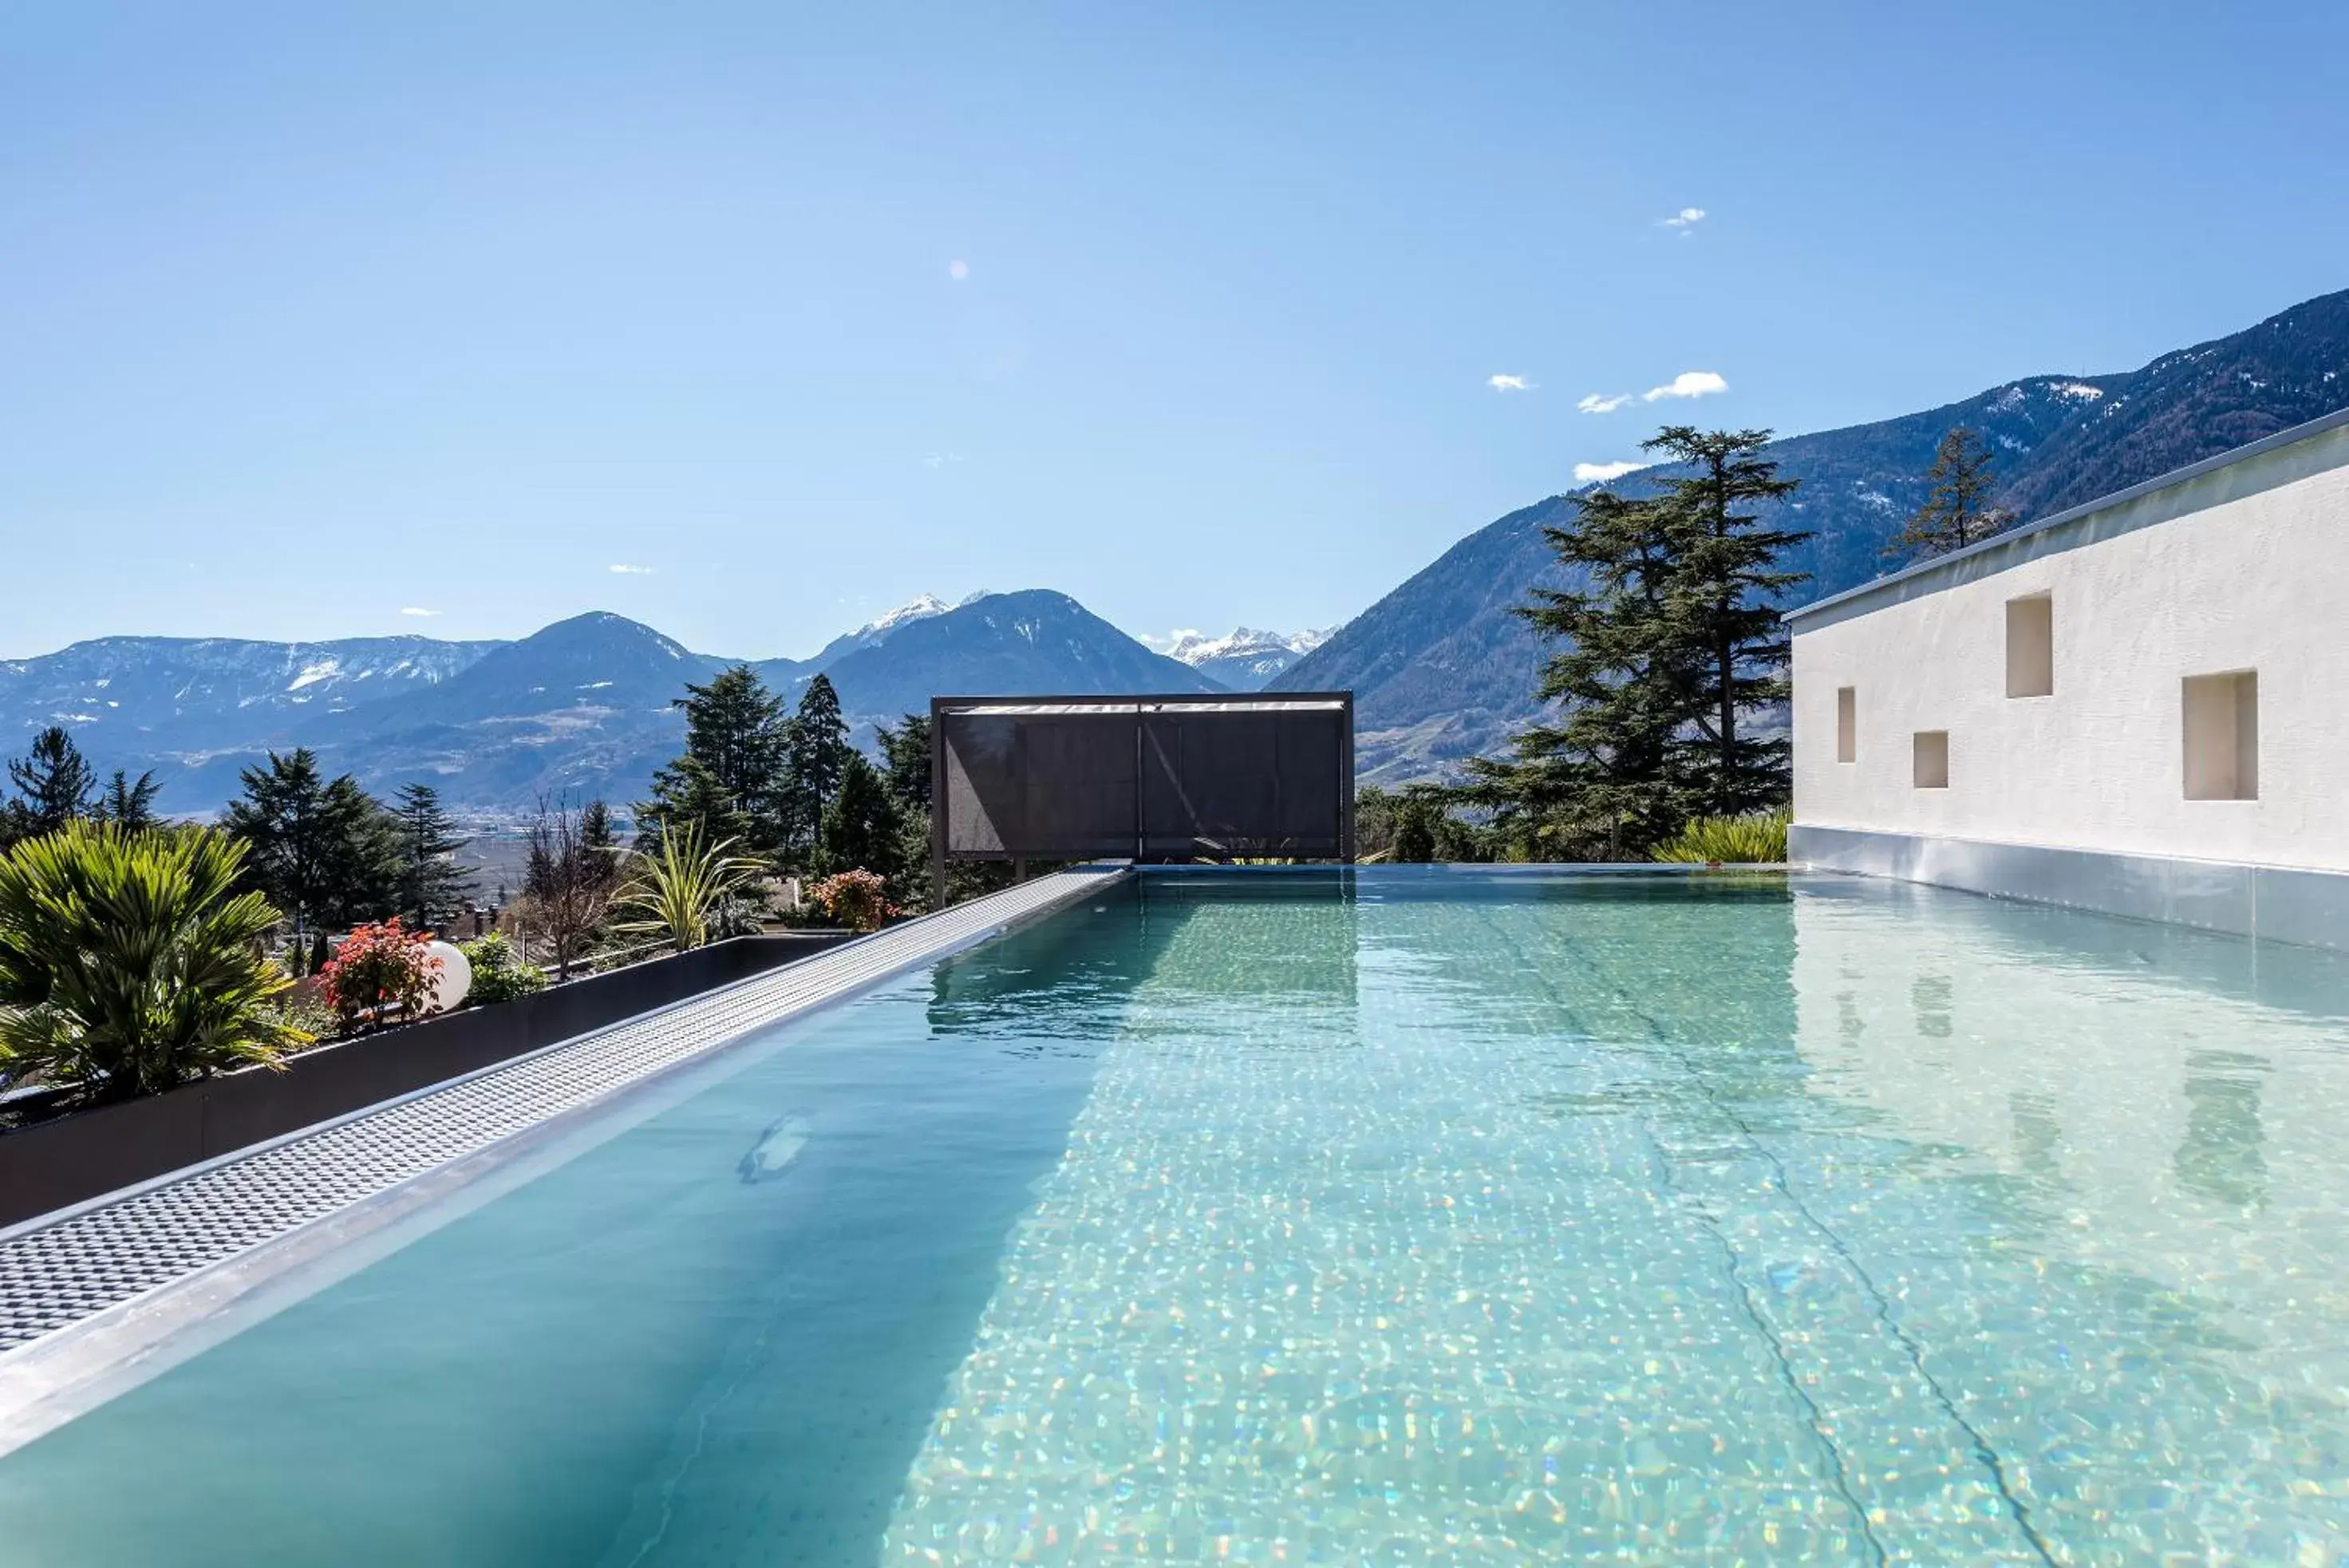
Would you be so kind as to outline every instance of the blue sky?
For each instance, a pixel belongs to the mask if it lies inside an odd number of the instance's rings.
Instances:
[[[9,581],[0,656],[106,633],[508,636],[595,607],[632,615],[710,652],[795,655],[915,593],[1050,586],[1136,632],[1340,622],[1481,524],[1634,453],[1661,415],[1794,432],[1908,412],[2030,372],[2111,372],[2349,284],[2347,6],[2120,5],[678,5],[117,6],[61,1],[0,11],[0,515]],[[1643,401],[1688,375],[1727,389]]]

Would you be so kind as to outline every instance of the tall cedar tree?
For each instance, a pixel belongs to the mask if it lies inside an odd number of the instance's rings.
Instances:
[[[1684,646],[1697,666],[1696,701],[1689,717],[1695,733],[1678,742],[1690,782],[1705,812],[1733,815],[1779,806],[1789,794],[1789,743],[1783,736],[1765,739],[1739,733],[1739,716],[1788,700],[1791,641],[1777,605],[1807,574],[1782,569],[1777,564],[1787,550],[1811,537],[1810,533],[1777,526],[1751,507],[1785,500],[1800,482],[1778,477],[1777,464],[1758,455],[1772,437],[1768,430],[1705,432],[1681,425],[1666,428],[1642,444],[1695,470],[1693,476],[1669,482],[1655,501],[1673,543],[1666,611],[1674,639]]]
[[[94,813],[99,819],[115,823],[125,829],[133,831],[155,826],[159,819],[152,804],[160,787],[150,771],[144,772],[134,781],[129,779],[125,770],[116,769],[98,799]]]
[[[736,665],[701,685],[688,684],[686,696],[676,701],[688,718],[684,754],[655,774],[652,799],[636,809],[637,820],[652,838],[673,826],[698,821],[705,842],[736,841],[737,851],[772,857],[784,847],[776,806],[788,749],[782,701],[769,691],[749,665]]]
[[[1673,610],[1681,534],[1666,506],[1603,491],[1568,499],[1576,510],[1570,524],[1545,527],[1545,538],[1578,587],[1533,590],[1533,601],[1516,611],[1541,634],[1565,645],[1548,659],[1537,695],[1544,704],[1559,704],[1557,722],[1531,726],[1516,737],[1514,761],[1473,761],[1464,799],[1493,809],[1495,825],[1548,858],[1633,858],[1680,826],[1693,805],[1675,742],[1696,701],[1699,657]]]
[[[56,831],[67,823],[89,815],[91,800],[97,789],[97,776],[63,726],[50,726],[37,732],[28,756],[7,763],[7,774],[16,797],[0,809],[0,845]]]
[[[1923,560],[1955,551],[1998,533],[2010,520],[2006,513],[1991,503],[1996,485],[1991,453],[1976,431],[1960,425],[1944,434],[1926,476],[1929,491],[1924,503],[1884,547],[1886,556]]]
[[[839,791],[849,757],[853,754],[835,688],[825,675],[819,673],[812,680],[789,726],[783,794],[788,839],[794,850],[812,855],[818,847],[824,813]]]
[[[851,750],[834,796],[823,814],[814,869],[825,875],[854,869],[871,870],[894,883],[903,880],[900,858],[903,815],[898,800],[883,774],[861,754]]]
[[[440,804],[436,789],[420,783],[410,783],[399,790],[394,810],[399,825],[399,898],[415,929],[426,929],[455,915],[474,892],[474,881],[456,861],[456,852],[471,841],[458,835],[455,822]]]
[[[398,899],[400,850],[398,824],[347,774],[326,781],[311,752],[302,747],[289,753],[268,753],[266,765],[248,768],[241,774],[243,797],[230,803],[222,826],[248,846],[243,885],[261,892],[288,918],[319,927],[346,927],[391,912]]]

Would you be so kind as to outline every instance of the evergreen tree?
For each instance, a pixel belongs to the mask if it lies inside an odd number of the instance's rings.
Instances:
[[[1800,482],[1778,477],[1777,464],[1758,455],[1771,439],[1768,430],[1702,432],[1682,426],[1666,428],[1643,444],[1696,470],[1693,476],[1669,482],[1656,501],[1672,530],[1673,557],[1669,601],[1672,635],[1684,645],[1697,671],[1692,736],[1683,736],[1680,747],[1702,809],[1718,815],[1777,807],[1789,794],[1789,743],[1785,738],[1739,733],[1739,716],[1788,700],[1791,640],[1779,607],[1785,593],[1808,577],[1776,565],[1785,552],[1812,535],[1775,524],[1751,507],[1785,500]]]
[[[784,846],[777,809],[788,742],[781,700],[770,693],[749,665],[737,665],[701,685],[688,685],[686,696],[676,701],[688,718],[685,753],[654,775],[652,799],[637,808],[639,826],[653,837],[681,822],[699,822],[705,842],[733,841],[753,853],[771,856]]]
[[[818,673],[810,683],[789,726],[783,786],[785,840],[792,852],[812,851],[817,846],[825,811],[837,794],[852,750],[847,742],[848,727],[842,715],[837,692],[827,676]]]
[[[1531,726],[1515,737],[1513,761],[1474,760],[1464,798],[1493,810],[1495,826],[1541,857],[1627,860],[1676,829],[1691,809],[1690,793],[1674,745],[1698,690],[1694,658],[1672,607],[1678,537],[1669,510],[1656,501],[1602,491],[1570,498],[1576,516],[1543,531],[1575,587],[1534,589],[1533,601],[1516,611],[1539,633],[1563,645],[1546,665],[1537,698],[1558,708],[1556,721]]]
[[[876,733],[884,762],[883,771],[889,787],[902,807],[928,814],[932,797],[932,757],[930,720],[928,714],[906,713],[897,727],[878,726]]]
[[[1397,863],[1426,863],[1436,859],[1436,808],[1433,803],[1419,795],[1406,796],[1395,809],[1389,860]]]
[[[155,826],[158,817],[151,805],[160,787],[151,772],[143,772],[135,782],[128,779],[126,770],[116,769],[99,798],[95,814],[99,819],[112,822],[129,831]]]
[[[635,809],[639,826],[638,850],[647,850],[666,834],[689,824],[698,824],[706,839],[713,833],[741,846],[755,835],[754,819],[705,762],[685,753],[656,773],[653,798]]]
[[[885,776],[860,753],[850,751],[838,788],[822,819],[815,868],[825,875],[856,868],[873,871],[887,878],[899,878],[903,813]]]
[[[306,747],[287,753],[269,753],[265,765],[243,770],[243,795],[229,805],[223,826],[248,846],[244,880],[299,925],[346,926],[388,913],[398,902],[401,856],[399,824],[347,774],[326,781]]]
[[[414,927],[421,929],[454,916],[473,893],[473,880],[458,864],[455,853],[471,840],[458,836],[455,822],[440,804],[436,789],[420,783],[411,783],[399,789],[394,812],[399,826],[399,902]]]
[[[591,866],[600,867],[603,879],[607,885],[618,879],[621,850],[607,806],[601,798],[589,800],[580,814],[579,840]]]
[[[1926,477],[1929,489],[1925,502],[1885,547],[1885,555],[1906,558],[1927,559],[1961,549],[2001,531],[2011,519],[1991,502],[1996,487],[1991,453],[1976,431],[1960,425],[1944,434]]]
[[[37,732],[28,755],[7,763],[7,774],[16,796],[5,806],[5,822],[0,822],[0,842],[8,842],[57,831],[71,821],[88,815],[91,799],[97,789],[97,776],[64,727],[52,725]]]
[[[1493,810],[1495,832],[1475,836],[1486,851],[1495,836],[1568,857],[1639,858],[1698,811],[1730,815],[1778,805],[1787,791],[1786,742],[1741,732],[1741,720],[1785,697],[1789,646],[1775,602],[1805,576],[1776,566],[1784,552],[1809,535],[1766,523],[1755,504],[1781,501],[1796,487],[1760,455],[1769,431],[1706,432],[1669,426],[1643,445],[1676,459],[1682,475],[1637,498],[1604,491],[1576,498],[1573,522],[1544,530],[1574,587],[1538,590],[1519,614],[1564,647],[1547,661],[1537,697],[1558,706],[1557,718],[1519,733],[1513,761],[1475,761],[1463,797]]]

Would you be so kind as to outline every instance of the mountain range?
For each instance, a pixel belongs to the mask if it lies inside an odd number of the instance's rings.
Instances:
[[[1795,524],[1814,534],[1790,563],[1811,576],[1792,597],[1796,603],[1853,587],[1888,569],[1885,544],[1924,498],[1923,478],[1941,437],[1957,425],[1979,431],[1994,455],[2000,504],[2021,522],[2047,515],[2349,406],[2349,290],[2312,299],[2245,331],[2159,357],[2133,372],[2032,377],[1994,387],[1964,400],[1901,418],[1775,441],[1766,453],[1803,486],[1788,503]],[[1531,698],[1547,649],[1512,612],[1530,587],[1565,584],[1541,531],[1573,516],[1572,495],[1555,495],[1497,519],[1455,545],[1270,681],[1272,689],[1354,691],[1357,702],[1359,777],[1385,784],[1449,774],[1466,757],[1496,750],[1537,711]],[[1671,472],[1648,469],[1611,483],[1634,490]]]
[[[166,810],[208,815],[237,791],[237,774],[268,751],[305,744],[379,792],[415,778],[435,783],[450,804],[487,816],[527,811],[543,792],[634,801],[682,742],[677,696],[736,660],[696,651],[624,617],[593,612],[510,642],[393,637],[303,643],[128,636],[87,640],[53,654],[0,663],[0,738],[64,722],[99,769],[155,770]],[[1468,756],[1497,750],[1537,710],[1531,698],[1547,649],[1511,611],[1533,586],[1562,583],[1541,530],[1572,516],[1574,494],[1557,494],[1505,515],[1470,535],[1334,633],[1179,633],[1158,653],[1056,591],[980,593],[954,605],[928,594],[833,640],[811,659],[751,661],[769,685],[794,701],[818,671],[833,680],[859,741],[937,694],[1352,690],[1358,701],[1359,776],[1384,784],[1446,774]],[[1922,499],[1924,473],[1943,434],[1960,424],[1980,431],[1997,459],[2001,503],[2021,521],[2045,515],[2349,405],[2349,291],[2313,299],[2241,333],[2162,356],[2133,372],[2028,377],[1920,414],[1774,441],[1768,452],[1802,487],[1786,504],[1811,537],[1791,564],[1811,575],[1796,599],[1839,591],[1886,570],[1885,543]],[[1634,490],[1671,472],[1647,469],[1611,483]]]
[[[207,815],[238,791],[238,774],[271,751],[308,745],[331,772],[350,772],[379,793],[412,779],[433,783],[449,803],[488,816],[526,812],[543,792],[627,803],[644,794],[653,771],[680,749],[684,725],[673,700],[737,660],[694,651],[645,625],[600,611],[572,618],[512,642],[442,642],[422,638],[359,639],[309,644],[129,637],[93,639],[40,658],[0,662],[0,726],[16,735],[62,722],[98,769],[155,770],[165,811]],[[858,740],[870,744],[874,726],[926,708],[932,693],[1215,692],[1225,688],[1185,664],[1154,652],[1061,593],[1039,590],[977,596],[955,607],[926,597],[834,640],[812,659],[750,661],[770,686],[794,703],[818,671],[833,679]]]

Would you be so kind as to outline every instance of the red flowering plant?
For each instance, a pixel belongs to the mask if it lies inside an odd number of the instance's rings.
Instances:
[[[886,902],[885,878],[871,870],[853,869],[832,875],[812,885],[806,895],[824,910],[828,917],[859,934],[878,929],[885,921],[903,911]]]
[[[434,975],[444,961],[429,952],[430,932],[406,930],[398,916],[379,924],[361,925],[344,940],[320,972],[324,998],[347,1030],[364,1019],[378,1020],[395,1007],[409,1017],[419,1012]]]

